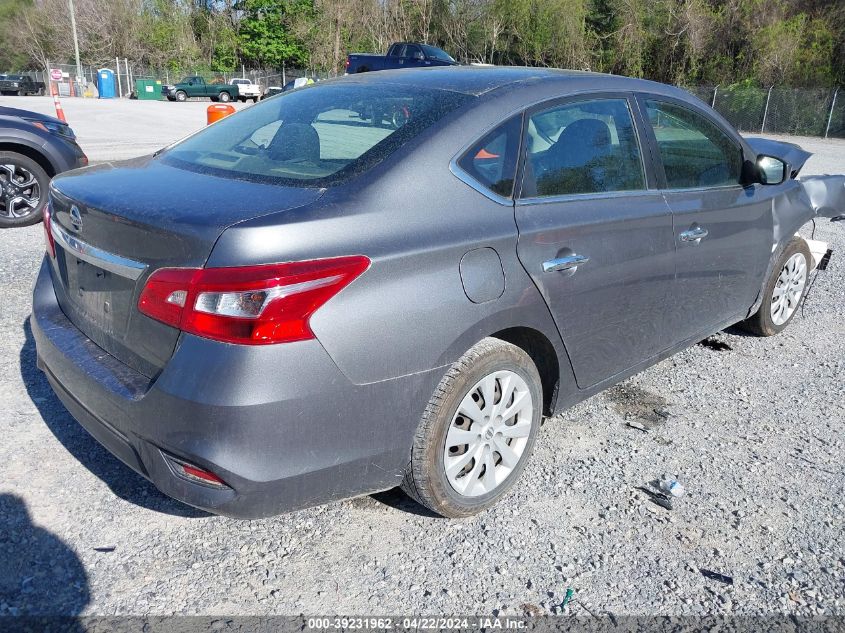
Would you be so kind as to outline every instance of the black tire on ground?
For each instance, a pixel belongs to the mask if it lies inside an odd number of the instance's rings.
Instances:
[[[523,349],[499,339],[488,337],[479,342],[464,354],[446,373],[426,407],[414,438],[410,460],[401,487],[407,494],[426,507],[445,517],[456,518],[471,516],[493,505],[504,496],[519,477],[530,457],[541,420],[543,402],[541,378],[533,362]],[[458,493],[448,481],[443,464],[447,433],[463,399],[482,378],[499,370],[508,370],[515,373],[525,381],[532,399],[532,414],[530,435],[517,464],[508,476],[494,490],[479,496],[465,496]]]
[[[258,103],[259,99],[257,96],[252,98],[253,102],[254,103]]]
[[[231,96],[228,92],[224,91],[221,91],[218,95],[217,99],[221,102],[226,103],[230,101],[231,100]]]
[[[187,95],[185,91],[180,90],[176,92],[175,96],[176,100],[180,102],[184,102],[187,101]]]
[[[11,218],[6,216],[5,203],[0,197],[1,207],[0,211],[0,228],[8,228],[28,226],[39,222],[42,218],[44,206],[46,206],[50,177],[41,165],[31,158],[15,152],[5,152],[0,152],[0,165],[17,165],[30,172],[35,178],[39,187],[39,204],[33,211],[20,218]]]
[[[801,305],[809,285],[807,282],[811,271],[812,257],[807,243],[801,237],[794,237],[782,252],[774,266],[764,287],[762,302],[757,312],[746,320],[738,324],[745,330],[756,335],[766,337],[776,335],[787,327],[798,311],[797,306]],[[806,276],[804,280],[804,286],[799,299],[796,308],[785,322],[777,324],[773,321],[771,305],[774,291],[781,273],[787,261],[794,255],[799,253],[803,256],[806,267]]]

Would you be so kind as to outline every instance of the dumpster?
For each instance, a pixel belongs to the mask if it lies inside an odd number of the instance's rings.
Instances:
[[[115,82],[114,71],[104,68],[98,70],[97,79],[97,87],[100,99],[109,99],[115,97]]]
[[[150,78],[141,78],[135,80],[135,93],[138,100],[158,100],[162,98],[162,86],[161,81]]]

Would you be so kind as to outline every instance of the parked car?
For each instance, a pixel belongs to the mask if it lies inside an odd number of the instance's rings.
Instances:
[[[794,145],[772,141],[749,143],[704,103],[675,87],[622,77],[539,68],[466,68],[380,72],[335,80],[283,94],[227,118],[153,156],[91,168],[55,178],[51,191],[47,250],[34,291],[32,326],[39,364],[65,406],[96,439],[167,494],[194,506],[235,517],[256,517],[398,486],[436,513],[451,517],[469,516],[497,502],[517,480],[539,438],[541,421],[735,322],[760,336],[778,334],[794,317],[825,244],[796,237],[799,226],[845,212],[845,175],[795,179],[808,154]],[[370,104],[404,101],[409,117],[396,128],[359,116]]]
[[[173,94],[173,100],[183,102],[192,97],[208,97],[213,101],[227,102],[238,99],[239,95],[239,89],[237,85],[220,83],[207,83],[202,76],[193,76],[187,77],[172,87],[168,94]]]
[[[244,78],[235,78],[230,82],[238,87],[239,95],[238,99],[243,102],[245,102],[250,99],[255,103],[257,103],[262,93],[260,86],[258,84],[254,84],[250,79]]]
[[[0,228],[24,226],[41,221],[43,208],[46,204],[50,179],[57,174],[68,170],[87,165],[88,159],[77,143],[72,128],[55,118],[33,112],[0,106]]]
[[[287,84],[285,87],[277,86],[270,86],[265,89],[261,97],[261,100],[274,96],[281,93],[287,89]],[[287,82],[290,84],[291,82]]]
[[[45,84],[39,81],[35,81],[30,77],[26,75],[5,75],[0,80],[0,94],[5,95],[16,95],[20,96],[31,95],[43,95],[45,91]]]
[[[355,53],[348,55],[346,62],[346,74],[352,74],[390,69],[458,65],[456,61],[442,49],[426,44],[407,42],[399,42],[391,45],[385,55]]]

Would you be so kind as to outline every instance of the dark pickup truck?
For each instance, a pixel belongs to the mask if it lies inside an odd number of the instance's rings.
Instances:
[[[346,62],[346,74],[350,74],[391,69],[436,66],[453,66],[459,64],[452,57],[439,48],[425,44],[402,42],[391,44],[386,55],[366,54],[355,53],[348,55]]]
[[[226,102],[237,100],[239,96],[239,89],[237,85],[221,83],[207,83],[202,76],[192,76],[184,79],[175,85],[170,87],[166,96],[168,100],[183,102],[192,97],[208,97],[215,102],[219,101]]]
[[[45,85],[43,82],[33,81],[31,77],[24,75],[5,75],[0,77],[0,94],[5,95],[16,95],[20,96],[31,95],[43,95],[45,91]]]

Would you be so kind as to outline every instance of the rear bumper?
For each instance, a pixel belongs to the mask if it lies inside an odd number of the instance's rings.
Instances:
[[[35,285],[31,324],[40,367],[68,411],[93,437],[134,470],[153,482],[164,493],[190,505],[223,515],[244,518],[261,517],[397,486],[407,463],[413,434],[424,407],[442,374],[440,369],[368,385],[354,385],[342,374],[317,340],[276,346],[235,346],[183,334],[172,359],[153,382],[109,355],[84,336],[66,317],[56,301],[49,266],[44,263]],[[214,488],[178,477],[165,454],[191,462],[220,476],[231,488]]]

